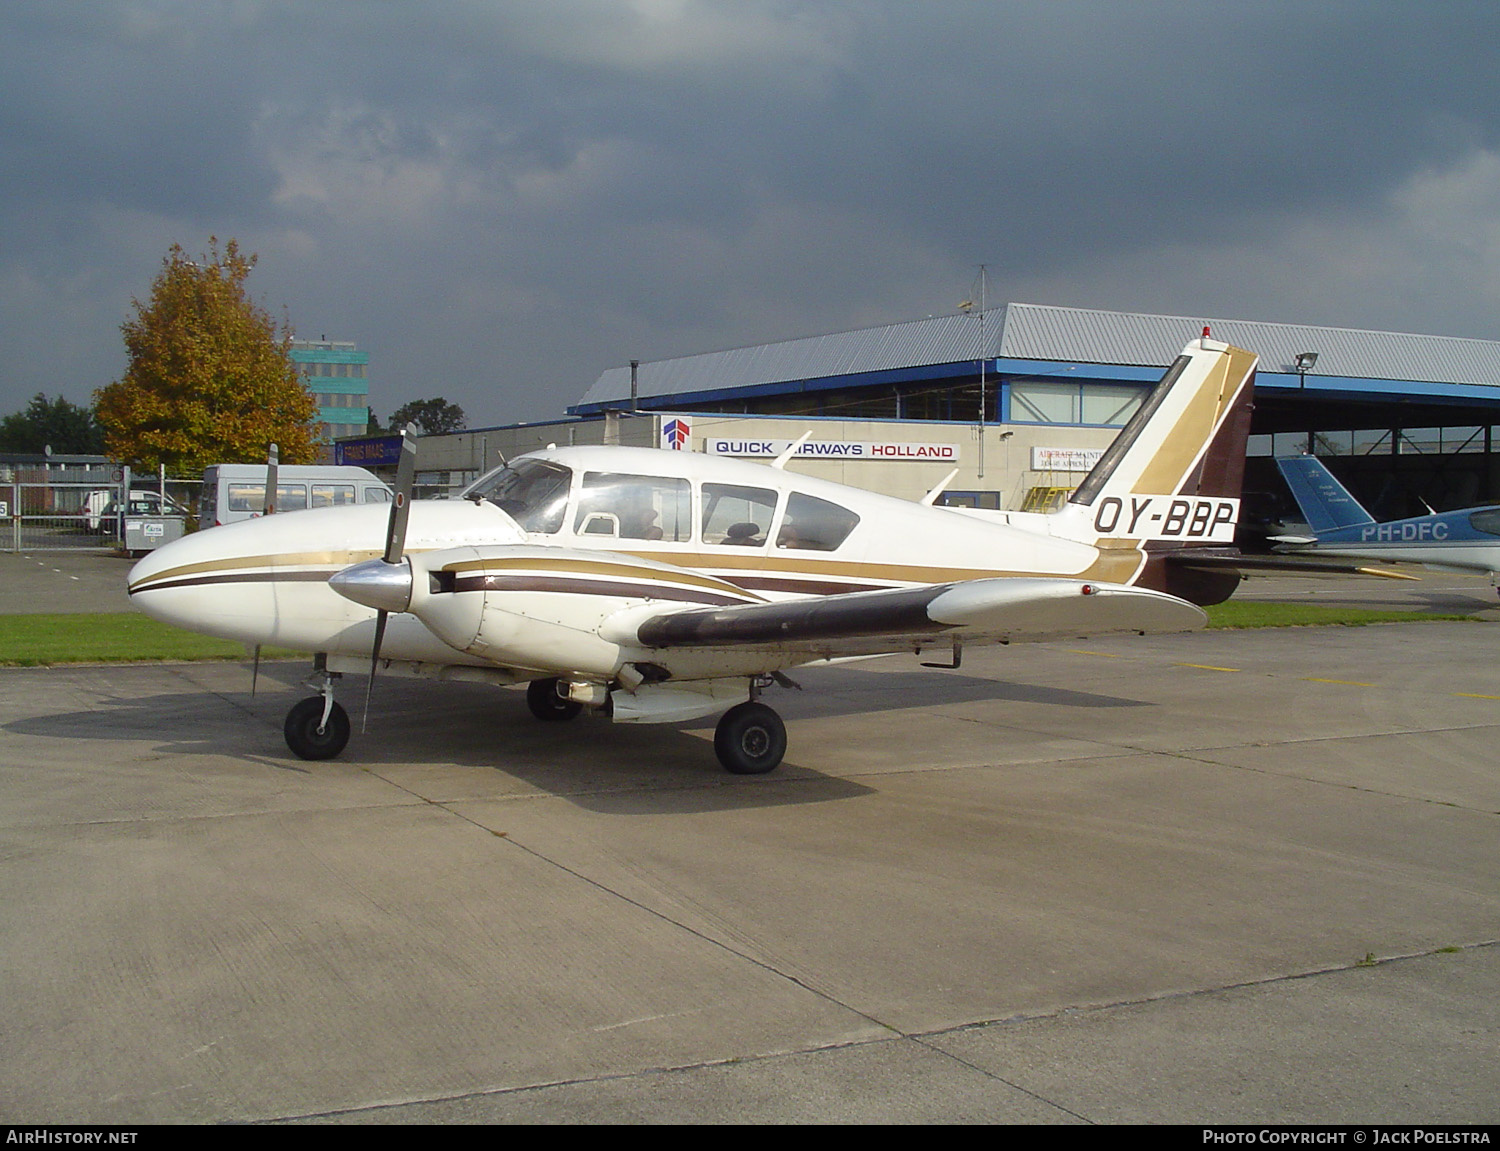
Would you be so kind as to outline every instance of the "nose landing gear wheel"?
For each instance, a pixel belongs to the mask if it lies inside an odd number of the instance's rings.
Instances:
[[[323,723],[324,699],[319,696],[302,700],[289,711],[284,724],[284,734],[288,747],[298,757],[307,760],[322,760],[334,758],[345,748],[350,737],[350,722],[344,708],[336,702],[332,704],[326,724]]]
[[[784,723],[773,709],[757,702],[745,702],[724,713],[716,728],[714,744],[717,757],[726,770],[736,774],[761,774],[769,772],[778,766],[784,756],[787,742]]]

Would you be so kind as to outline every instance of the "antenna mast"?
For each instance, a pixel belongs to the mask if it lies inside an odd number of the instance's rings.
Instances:
[[[987,348],[985,341],[985,316],[987,288],[987,265],[980,264],[979,322],[980,332],[980,383],[978,421],[979,449],[978,478],[984,478],[985,452],[985,412],[987,387],[986,372]]]

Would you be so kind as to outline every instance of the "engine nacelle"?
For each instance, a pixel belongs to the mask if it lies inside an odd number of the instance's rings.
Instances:
[[[645,658],[645,650],[605,622],[622,611],[652,606],[681,607],[756,602],[755,595],[700,573],[622,554],[529,545],[454,548],[410,557],[413,575],[409,611],[437,636],[456,650],[497,664],[611,682],[626,662]]]

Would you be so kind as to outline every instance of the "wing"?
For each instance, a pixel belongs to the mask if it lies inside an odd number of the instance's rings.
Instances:
[[[806,650],[824,657],[905,650],[937,643],[1034,641],[1115,633],[1175,632],[1197,629],[1207,621],[1201,609],[1171,595],[1135,587],[1050,578],[994,578],[900,589],[849,593],[768,603],[685,609],[652,616],[636,626],[637,642],[652,648],[757,646]]]

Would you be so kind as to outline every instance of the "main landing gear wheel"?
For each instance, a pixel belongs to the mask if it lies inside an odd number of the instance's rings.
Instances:
[[[557,690],[559,681],[556,677],[531,681],[527,688],[527,703],[533,715],[542,721],[567,721],[578,715],[582,707],[580,703],[559,696]]]
[[[335,701],[332,705],[325,725],[323,721],[324,700],[320,695],[300,701],[290,710],[284,723],[284,733],[287,744],[294,754],[305,760],[323,760],[335,757],[345,748],[350,737],[350,721],[344,708]]]
[[[718,759],[727,770],[736,774],[761,774],[769,772],[779,765],[785,753],[787,742],[785,726],[778,714],[770,708],[757,702],[744,702],[732,708],[722,716],[716,728],[714,744]]]

